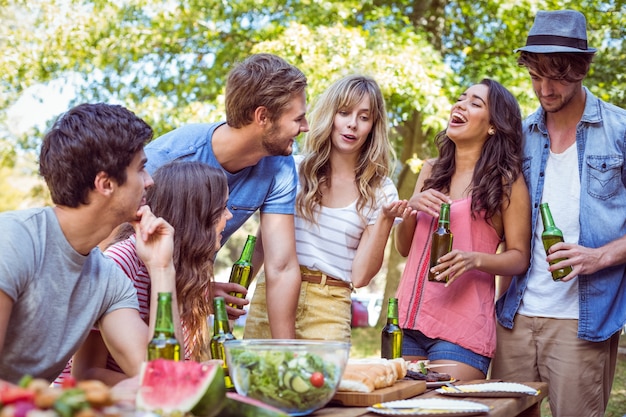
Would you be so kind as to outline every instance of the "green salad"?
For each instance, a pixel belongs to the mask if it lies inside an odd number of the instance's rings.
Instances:
[[[325,361],[317,355],[308,353],[288,352],[269,352],[259,353],[236,349],[232,349],[231,354],[232,363],[229,367],[231,371],[231,375],[245,395],[255,398],[288,412],[292,410],[305,410],[317,407],[323,399],[330,400],[339,377],[337,365]]]

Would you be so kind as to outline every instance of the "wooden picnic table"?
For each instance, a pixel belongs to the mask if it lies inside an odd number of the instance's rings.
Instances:
[[[441,394],[432,389],[412,398],[431,398],[435,397],[444,398],[452,398],[477,402],[490,406],[490,412],[484,415],[491,417],[541,417],[540,407],[543,399],[547,397],[548,393],[548,387],[547,383],[541,382],[524,382],[523,384],[533,388],[539,390],[538,396],[506,397],[489,398],[483,397],[448,397]],[[332,404],[315,412],[310,416],[319,417],[380,417],[379,414],[368,412],[366,407],[348,407],[336,406]],[[476,383],[494,382],[487,380],[476,380],[474,381],[464,382],[462,385]]]

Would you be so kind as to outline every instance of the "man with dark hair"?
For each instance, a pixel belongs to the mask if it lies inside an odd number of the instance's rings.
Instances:
[[[137,249],[153,277],[153,291],[174,291],[173,228],[162,219],[156,218],[145,204],[145,189],[153,184],[144,167],[146,162],[143,145],[152,138],[152,128],[124,107],[102,104],[81,104],[61,116],[44,138],[40,155],[40,172],[48,186],[55,206],[0,213],[0,369],[0,379],[16,382],[26,374],[52,381],[60,374],[69,359],[85,339],[94,325],[98,326],[109,349],[128,376],[137,375],[152,332],[139,316],[137,299],[133,284],[113,261],[105,257],[96,246],[118,225],[127,221],[132,223],[137,233]]]
[[[150,143],[145,149],[149,159],[148,168],[151,172],[168,161],[180,159],[200,161],[222,169],[227,175],[230,193],[228,208],[233,214],[223,233],[222,244],[254,213],[259,210],[263,243],[257,241],[254,266],[258,266],[263,253],[267,295],[268,314],[272,338],[295,338],[295,314],[300,288],[300,271],[295,249],[294,213],[297,178],[292,152],[293,143],[300,133],[308,131],[306,116],[306,78],[302,72],[282,59],[272,54],[255,54],[235,66],[228,75],[225,92],[226,122],[187,125],[170,132]],[[227,302],[241,306],[248,302],[228,295],[229,290],[246,294],[246,289],[237,284],[215,283],[215,295],[223,295]],[[244,314],[243,310],[230,309],[228,314],[232,317]]]
[[[531,265],[526,274],[515,276],[505,295],[497,301],[497,349],[491,376],[508,380],[548,382],[550,386],[549,401],[553,416],[603,416],[610,394],[615,369],[619,336],[626,319],[626,171],[626,111],[596,98],[582,83],[587,74],[596,49],[587,47],[586,22],[583,14],[570,10],[538,12],[518,60],[519,64],[527,68],[541,107],[524,121],[524,154],[523,171],[532,201],[532,244]],[[565,241],[551,246],[547,257],[541,239],[543,230],[539,213],[540,203],[548,203],[556,225],[563,231]],[[571,266],[571,272],[559,281],[554,281],[550,272]]]

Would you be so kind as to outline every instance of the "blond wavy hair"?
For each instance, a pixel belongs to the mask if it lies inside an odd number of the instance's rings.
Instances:
[[[317,100],[309,118],[310,130],[305,138],[303,152],[304,158],[300,165],[299,172],[300,189],[296,198],[296,207],[298,215],[313,223],[317,223],[316,219],[322,199],[321,186],[323,184],[330,188],[331,175],[330,156],[332,148],[331,136],[335,116],[339,111],[352,109],[368,94],[373,125],[366,142],[362,148],[355,169],[358,192],[357,211],[363,216],[365,207],[375,207],[376,192],[382,185],[385,178],[390,174],[395,157],[394,152],[388,137],[388,122],[384,99],[379,86],[373,78],[363,75],[349,75],[333,83]]]

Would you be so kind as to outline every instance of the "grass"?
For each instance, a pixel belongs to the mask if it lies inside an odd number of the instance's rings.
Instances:
[[[619,355],[618,358],[615,377],[606,413],[604,417],[622,417],[626,415],[626,355]],[[352,328],[352,343],[350,357],[354,358],[373,357],[380,357],[380,329],[372,327],[367,328]],[[541,417],[551,417],[548,401],[544,400],[542,404]],[[242,337],[243,330],[239,328],[235,327],[233,334],[238,338]],[[620,346],[626,347],[626,335],[622,335]]]

